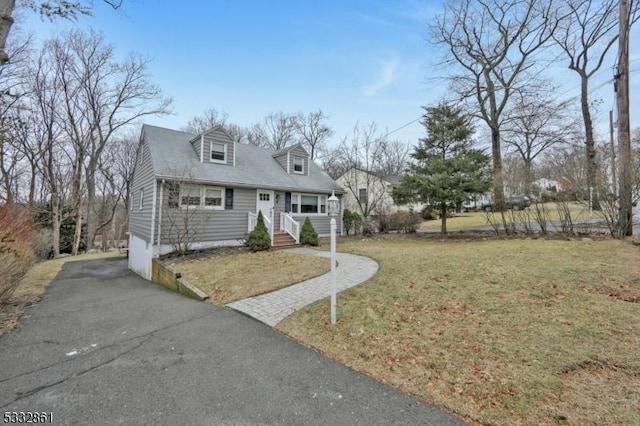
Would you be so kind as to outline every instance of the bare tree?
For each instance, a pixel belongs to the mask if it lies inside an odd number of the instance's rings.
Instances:
[[[552,37],[564,53],[568,63],[568,68],[576,73],[580,80],[580,101],[584,128],[585,144],[587,160],[587,187],[597,188],[598,165],[596,145],[593,126],[591,106],[589,98],[589,86],[590,80],[601,68],[607,55],[618,38],[618,16],[619,0],[596,1],[592,0],[562,0],[559,7],[557,29]],[[599,209],[599,201],[597,197],[593,200],[593,209]],[[633,7],[638,11],[638,2]]]
[[[389,142],[385,136],[379,133],[375,122],[365,126],[355,125],[350,138],[345,137],[338,148],[340,154],[339,161],[345,169],[341,179],[343,186],[355,199],[357,207],[363,218],[371,216],[389,197],[386,178],[389,176],[384,172],[389,170],[390,159],[394,158],[393,147],[400,146]],[[406,147],[403,147],[404,156],[406,157]],[[380,167],[386,164],[387,169]]]
[[[211,129],[212,128],[218,126],[226,127],[228,118],[228,114],[224,112],[220,112],[213,108],[209,108],[204,111],[202,115],[196,116],[190,119],[189,121],[181,130],[188,133],[199,134]]]
[[[76,220],[76,231],[73,254],[77,254],[80,241],[82,218],[82,184],[86,183],[87,206],[87,246],[91,246],[96,228],[93,209],[96,193],[96,173],[103,153],[115,135],[140,118],[149,115],[161,115],[169,112],[171,99],[163,98],[160,88],[148,82],[147,71],[149,60],[133,53],[120,62],[116,62],[112,46],[105,43],[103,37],[94,32],[72,31],[50,42],[55,55],[65,108],[64,121],[65,129],[71,143],[74,168],[72,190]]]
[[[494,206],[501,211],[504,207],[504,194],[502,169],[501,136],[502,117],[514,92],[524,84],[522,80],[535,74],[534,54],[549,43],[556,22],[551,17],[553,12],[551,2],[530,0],[451,0],[445,4],[444,10],[430,29],[433,42],[448,49],[443,64],[453,72],[446,78],[450,81],[452,90],[463,100],[473,100],[473,111],[477,111],[476,116],[487,124],[491,132],[491,142],[494,176]]]
[[[263,121],[252,126],[249,132],[248,138],[248,142],[253,145],[260,146],[264,146],[274,150],[280,150],[297,142],[297,136],[298,123],[296,115],[291,115],[280,112],[275,113],[271,113],[265,117]]]
[[[92,4],[88,6],[83,4],[79,1],[61,0],[51,0],[47,1],[39,0],[21,0],[24,5],[40,14],[40,15],[49,19],[53,19],[57,17],[74,20],[81,15],[91,15],[92,9]],[[5,50],[6,42],[12,25],[14,21],[12,14],[15,7],[15,0],[0,0],[0,65],[6,64],[9,60],[9,56]],[[115,9],[119,8],[122,4],[122,0],[103,0],[103,2]]]
[[[542,153],[555,145],[566,143],[571,135],[575,135],[575,120],[571,117],[570,102],[558,102],[551,93],[541,90],[533,90],[519,91],[515,93],[512,107],[505,114],[503,134],[503,141],[508,149],[513,151],[519,155],[523,162],[524,182],[524,191],[525,195],[531,195],[533,176],[533,162]],[[533,85],[539,89],[543,87],[544,81],[537,85]]]
[[[297,114],[297,119],[299,138],[309,151],[312,160],[316,158],[319,150],[323,149],[324,145],[329,137],[333,134],[333,130],[325,122],[327,118],[320,109],[306,114],[300,113]]]

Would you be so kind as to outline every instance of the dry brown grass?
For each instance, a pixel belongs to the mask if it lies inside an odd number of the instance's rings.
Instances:
[[[203,257],[181,261],[168,262],[172,267],[181,273],[184,278],[201,289],[210,296],[209,300],[213,303],[223,305],[230,302],[276,290],[323,274],[329,272],[330,266],[329,259],[312,256],[293,254],[276,251],[268,251],[252,253],[245,250],[224,249],[214,251]]]
[[[500,425],[523,424],[640,424],[640,305],[616,296],[610,289],[621,289],[620,294],[640,295],[640,253],[637,247],[621,241],[554,241],[540,240],[446,241],[399,239],[378,241],[351,241],[341,244],[338,249],[370,256],[380,262],[380,272],[367,283],[340,294],[338,301],[339,323],[335,326],[328,325],[328,302],[324,300],[296,313],[278,326],[280,330],[344,363],[473,422]]]
[[[491,212],[487,213],[478,211],[476,212],[468,212],[456,214],[454,217],[447,219],[447,227],[449,231],[459,231],[467,229],[481,228],[491,226],[488,218],[494,223],[501,223],[502,219],[500,213],[495,213]],[[568,206],[573,221],[583,221],[589,219],[589,215],[588,208],[581,204],[572,203]],[[419,230],[423,232],[439,230],[441,225],[440,219],[436,220],[424,221],[420,226]],[[560,221],[560,215],[557,204],[551,202],[544,205],[548,211],[550,221]],[[532,223],[534,221],[534,207],[533,206],[528,209]]]

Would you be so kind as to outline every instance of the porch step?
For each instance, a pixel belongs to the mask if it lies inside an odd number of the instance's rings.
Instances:
[[[275,232],[273,240],[272,248],[276,249],[296,247],[297,245],[294,238],[291,237],[288,233],[284,232]]]

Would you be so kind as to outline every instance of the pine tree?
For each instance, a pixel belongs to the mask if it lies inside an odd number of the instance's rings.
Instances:
[[[473,148],[472,136],[474,131],[469,118],[463,114],[461,110],[446,103],[442,102],[434,107],[424,107],[425,111],[421,122],[426,128],[427,136],[419,141],[411,156],[416,161],[410,167],[408,174],[404,176],[400,186],[394,189],[393,196],[396,203],[420,202],[432,205],[438,208],[442,220],[441,229],[442,234],[447,234],[446,222],[448,210],[466,201],[470,196],[486,192],[491,187],[490,168],[490,157],[481,150]]]
[[[246,244],[253,252],[269,249],[271,246],[271,239],[267,228],[264,222],[264,219],[261,211],[259,211],[255,228],[249,233]]]
[[[314,246],[319,246],[319,237],[312,224],[309,218],[310,217],[306,217],[305,221],[301,230],[300,237],[300,242],[303,244],[308,244]]]

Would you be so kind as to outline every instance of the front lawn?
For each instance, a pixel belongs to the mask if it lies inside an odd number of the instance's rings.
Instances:
[[[216,304],[222,305],[245,298],[280,289],[329,272],[330,268],[330,259],[320,257],[287,253],[279,251],[268,251],[252,253],[244,249],[217,249],[203,256],[182,261],[174,260],[168,263],[181,274],[189,282],[195,285],[209,295],[209,300]]]
[[[330,326],[328,301],[324,300],[299,311],[278,326],[280,330],[346,364],[430,403],[440,406],[465,419],[484,424],[640,424],[640,249],[627,243],[613,240],[597,241],[532,240],[442,241],[407,238],[395,240],[347,241],[339,244],[338,250],[367,255],[379,261],[381,271],[367,283],[340,294],[338,298],[338,325]]]
[[[478,212],[470,212],[458,213],[453,217],[447,219],[447,227],[449,231],[459,231],[467,229],[483,228],[491,226],[491,222],[495,224],[499,224],[501,229],[502,218],[500,213],[476,211]],[[573,222],[587,221],[591,218],[587,207],[581,204],[575,203],[571,203],[567,205],[562,205],[552,202],[540,204],[540,209],[546,209],[548,216],[548,220],[556,222],[560,221],[561,211],[564,211],[564,207],[568,208]],[[535,206],[531,205],[527,210],[518,212],[506,211],[505,214],[507,220],[516,220],[520,219],[526,214],[532,223],[535,223]],[[440,219],[425,221],[421,224],[419,231],[423,232],[439,231],[441,224]],[[593,218],[598,217],[596,212],[592,213]],[[550,225],[549,230],[555,229]]]

